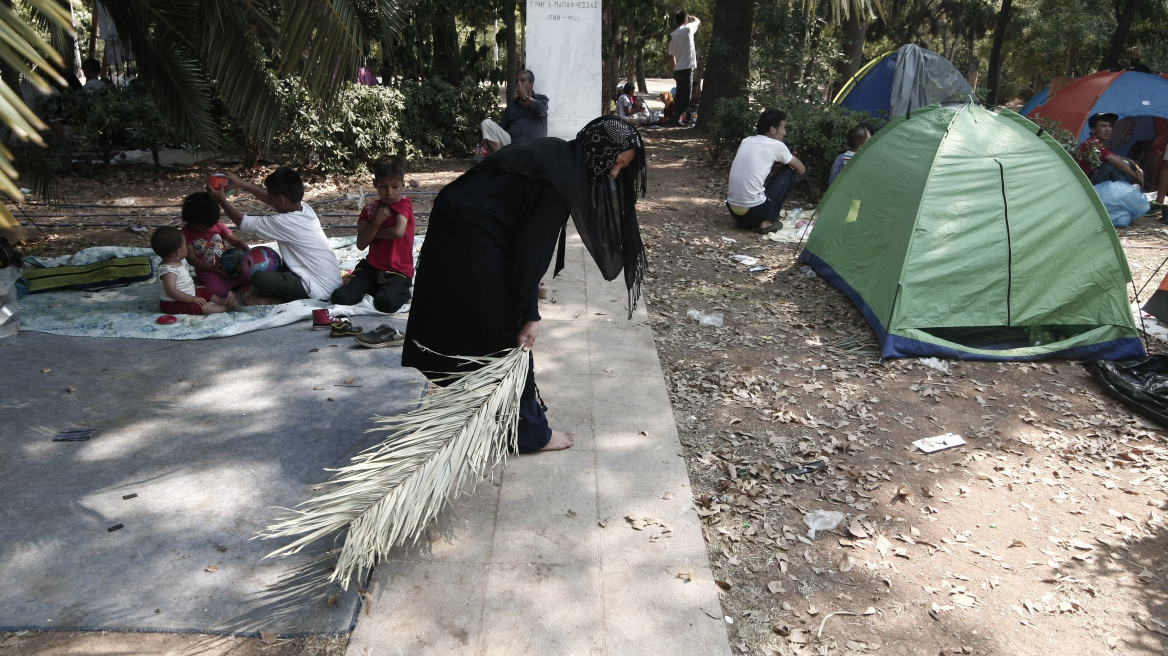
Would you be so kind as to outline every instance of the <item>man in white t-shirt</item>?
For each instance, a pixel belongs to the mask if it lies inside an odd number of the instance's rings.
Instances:
[[[252,288],[243,294],[243,303],[250,305],[277,304],[293,300],[310,299],[329,301],[331,294],[342,283],[339,264],[313,208],[302,202],[304,187],[300,177],[291,167],[281,167],[265,178],[263,188],[232,174],[225,174],[232,188],[246,190],[279,213],[270,215],[244,215],[227,200],[224,189],[207,189],[232,221],[243,230],[253,232],[266,239],[275,240],[288,271],[270,272],[254,272],[251,278]]]
[[[786,134],[786,117],[783,111],[768,109],[761,113],[756,126],[756,135],[743,139],[739,146],[730,171],[727,206],[738,227],[752,229],[760,233],[774,232],[783,227],[777,216],[797,177],[806,173],[806,168],[800,160],[794,157],[782,140]]]
[[[701,23],[699,19],[682,11],[678,11],[675,15],[676,28],[671,34],[668,51],[673,63],[673,74],[677,91],[670,113],[669,120],[671,124],[678,124],[680,118],[686,111],[690,103],[695,71],[697,67],[697,60],[694,35]]]

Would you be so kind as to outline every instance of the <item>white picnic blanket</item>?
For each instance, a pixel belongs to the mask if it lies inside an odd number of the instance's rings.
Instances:
[[[208,315],[179,315],[176,323],[164,325],[155,322],[161,314],[158,305],[158,283],[154,280],[101,291],[65,291],[26,295],[20,299],[20,329],[72,336],[145,338],[150,339],[186,340],[231,336],[311,319],[311,310],[328,307],[333,315],[355,316],[384,314],[373,308],[371,298],[366,296],[360,304],[351,306],[331,306],[323,301],[303,300],[276,305],[243,307],[237,311]],[[96,247],[83,250],[73,255],[54,258],[40,258],[35,260],[47,266],[82,265],[114,257],[149,255],[156,272],[160,259],[148,248]],[[355,248],[355,237],[331,237],[330,242],[343,270],[351,270],[366,253]],[[423,239],[418,235],[414,247],[415,262]],[[398,313],[408,312],[408,303]],[[266,245],[278,249],[275,243],[257,244]]]

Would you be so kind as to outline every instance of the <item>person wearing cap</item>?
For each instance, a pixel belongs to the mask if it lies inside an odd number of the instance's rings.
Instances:
[[[1110,138],[1113,127],[1119,116],[1114,113],[1099,112],[1090,116],[1087,121],[1092,135],[1081,143],[1075,159],[1093,186],[1108,181],[1118,181],[1138,184],[1142,187],[1144,180],[1143,172],[1134,160],[1118,155],[1104,146],[1105,142]]]

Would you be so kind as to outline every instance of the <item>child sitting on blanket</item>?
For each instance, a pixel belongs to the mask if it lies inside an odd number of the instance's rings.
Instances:
[[[385,313],[394,313],[410,300],[410,287],[414,272],[413,253],[415,220],[411,198],[402,195],[404,184],[404,163],[400,157],[382,156],[371,165],[374,186],[379,198],[365,205],[357,222],[358,233],[356,245],[358,249],[369,248],[368,255],[357,264],[348,282],[332,292],[331,303],[339,305],[354,305],[361,302],[365,294],[372,295],[375,309]]]
[[[162,259],[159,269],[160,301],[159,306],[162,312],[170,314],[198,314],[202,315],[235,310],[238,306],[238,300],[233,293],[228,292],[225,298],[215,295],[208,287],[197,287],[186,268],[187,245],[185,237],[178,229],[170,227],[161,227],[156,230],[151,238],[151,247]]]
[[[186,259],[195,269],[197,283],[208,288],[217,296],[224,297],[245,283],[238,269],[232,276],[221,267],[220,258],[227,249],[236,248],[246,252],[249,246],[220,221],[220,206],[206,191],[191,194],[184,199],[181,211],[183,225],[181,231],[185,238],[188,251]]]

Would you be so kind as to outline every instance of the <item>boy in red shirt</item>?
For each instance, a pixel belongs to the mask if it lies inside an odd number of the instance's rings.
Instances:
[[[331,294],[331,303],[338,305],[356,305],[367,294],[372,295],[374,307],[383,313],[394,313],[410,300],[410,289],[414,272],[413,253],[415,221],[411,198],[402,195],[405,174],[402,159],[384,155],[372,164],[374,184],[379,198],[365,205],[358,220],[357,248],[362,249],[368,248],[368,255],[357,264],[349,281]]]

